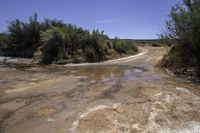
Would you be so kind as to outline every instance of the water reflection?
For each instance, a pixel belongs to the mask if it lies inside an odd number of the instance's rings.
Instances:
[[[103,66],[105,67],[93,67],[81,68],[77,68],[77,70],[73,71],[73,75],[78,76],[83,76],[88,77],[86,78],[93,81],[97,81],[110,82],[118,79],[133,80],[142,80],[149,81],[160,80],[160,77],[156,76],[141,76],[141,74],[147,71],[146,69],[138,67],[131,67],[133,68],[127,67],[117,67],[111,66],[113,67],[109,67]]]
[[[43,76],[45,75],[49,77],[50,76],[57,76],[55,77],[62,76],[67,76],[71,75],[85,78],[91,82],[104,82],[108,83],[117,82],[120,80],[126,80],[149,81],[160,80],[160,77],[154,76],[145,76],[145,74],[144,73],[148,71],[144,68],[140,67],[117,66],[103,66],[77,67],[73,67],[55,66],[51,65],[49,66],[29,65],[23,66],[25,65],[19,65],[15,66],[10,66],[8,67],[14,68],[19,71],[25,72],[27,73],[22,73],[28,75],[35,74]],[[5,79],[5,78],[1,79],[0,78],[0,82],[1,84],[6,82]],[[2,71],[3,69],[6,66],[2,66]]]

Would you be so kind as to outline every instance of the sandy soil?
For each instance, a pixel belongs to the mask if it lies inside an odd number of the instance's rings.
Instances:
[[[10,67],[3,65],[0,66],[0,132],[11,133],[200,133],[200,87],[196,85],[171,76],[155,66],[167,51],[167,48],[159,47],[160,48],[148,47],[143,47],[140,54],[121,59],[91,64],[86,63],[81,65],[73,64],[62,66],[14,66]]]

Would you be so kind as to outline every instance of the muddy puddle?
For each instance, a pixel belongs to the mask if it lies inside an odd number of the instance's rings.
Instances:
[[[158,76],[143,76],[143,73],[147,72],[148,70],[144,68],[140,67],[129,67],[123,66],[125,67],[119,66],[105,66],[103,67],[92,67],[78,68],[74,70],[73,70],[69,73],[76,76],[82,76],[90,80],[91,81],[102,81],[107,82],[116,80],[120,78],[121,79],[128,80],[145,81],[151,81],[158,80],[162,79]]]
[[[80,67],[73,67],[53,66],[44,66],[24,65],[16,65],[14,66],[10,65],[6,67],[7,66],[3,65],[1,66],[0,67],[2,69],[14,69],[17,71],[23,72],[23,74],[28,75],[33,74],[31,75],[37,74],[37,77],[25,79],[28,82],[35,82],[40,81],[41,77],[44,77],[44,74],[55,77],[60,76],[69,76],[69,75],[73,76],[87,79],[91,82],[111,82],[118,79],[128,80],[141,81],[149,81],[160,80],[160,76],[146,76],[142,73],[148,72],[148,70],[144,68],[140,67],[119,66],[96,66],[84,67],[86,66]],[[9,78],[5,78],[1,77],[0,80],[0,84],[9,83]]]

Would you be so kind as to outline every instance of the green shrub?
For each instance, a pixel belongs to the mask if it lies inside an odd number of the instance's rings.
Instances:
[[[96,60],[96,54],[94,49],[92,48],[87,48],[85,52],[86,61],[89,62],[95,62]]]
[[[8,29],[10,33],[8,42],[9,44],[7,50],[9,51],[13,51],[11,54],[11,56],[28,57],[33,57],[33,53],[34,53],[39,44],[40,38],[40,27],[39,23],[37,19],[37,15],[35,13],[35,15],[29,18],[29,22],[27,23],[23,22],[18,19],[15,20],[9,23]]]
[[[6,55],[6,53],[4,53],[5,51],[8,47],[7,40],[8,42],[8,34],[2,33],[0,33],[0,55]]]
[[[178,44],[173,47],[169,53],[169,64],[181,67],[183,66],[187,67],[194,66],[200,66],[200,15],[200,1],[198,0],[183,0],[183,3],[175,5],[172,9],[171,11],[169,20],[166,23],[166,32],[165,32],[161,35],[161,39],[168,40],[168,42]]]
[[[132,51],[132,54],[134,54],[138,52],[138,48],[136,44],[132,42],[129,42],[125,45],[127,46],[126,49],[128,51]]]
[[[60,55],[63,55],[65,51],[62,51],[64,46],[63,42],[64,42],[62,34],[61,29],[56,27],[51,28],[53,29],[49,29],[43,32],[41,32],[41,40],[44,45],[42,49],[42,62],[40,62],[46,64],[50,64],[54,61],[58,60]]]
[[[82,29],[70,24],[66,24],[59,20],[55,20],[46,19],[42,22],[37,21],[37,15],[35,14],[34,16],[30,17],[28,22],[24,22],[17,19],[9,23],[8,27],[9,33],[5,42],[0,35],[0,51],[6,51],[0,54],[5,55],[23,57],[28,57],[32,58],[34,55],[40,58],[42,58],[41,63],[48,64],[57,62],[61,64],[65,62],[82,62],[86,61],[91,62],[100,62],[108,59],[108,57],[116,57],[114,56],[121,57],[118,55],[125,54],[133,54],[138,51],[136,45],[122,41],[119,39],[112,41],[109,37],[104,34],[104,32],[100,32],[97,30],[91,31]],[[63,61],[67,59],[69,61]],[[38,53],[40,54],[33,54]]]

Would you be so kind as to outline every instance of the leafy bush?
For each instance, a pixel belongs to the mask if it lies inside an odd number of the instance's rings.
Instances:
[[[37,19],[37,15],[33,15],[35,16],[29,18],[29,23],[27,23],[23,22],[18,19],[15,20],[9,23],[8,29],[10,33],[9,38],[8,44],[9,43],[7,51],[12,51],[11,55],[16,56],[29,57],[33,57],[33,54],[37,47],[38,47],[40,38],[40,27],[39,23]]]
[[[90,48],[87,48],[85,52],[86,61],[89,62],[95,62],[96,58],[96,54],[94,49]]]
[[[115,38],[115,40],[113,42],[113,47],[118,53],[125,54],[133,54],[138,52],[138,49],[135,43],[131,42],[127,42],[119,40],[120,39]]]
[[[4,53],[5,49],[7,49],[8,45],[7,44],[8,39],[8,35],[4,33],[0,33],[0,55],[3,55],[7,53]]]
[[[3,49],[6,53],[2,54],[5,55],[31,58],[35,56],[40,58],[35,59],[41,59],[41,63],[46,64],[54,63],[59,63],[61,64],[65,62],[81,62],[85,61],[92,62],[100,62],[106,60],[108,56],[111,57],[113,56],[109,54],[133,54],[137,52],[137,48],[135,44],[122,41],[119,38],[114,41],[110,40],[109,37],[104,34],[104,32],[99,32],[98,30],[94,30],[91,32],[87,30],[82,29],[70,24],[66,24],[59,20],[55,20],[46,19],[42,22],[37,21],[37,15],[35,14],[34,16],[30,17],[28,22],[24,22],[17,19],[9,23],[8,27],[9,33],[8,33],[6,41],[2,41],[3,39],[0,38],[0,50]],[[7,45],[2,45],[2,42],[3,42]]]
[[[131,42],[128,42],[126,45],[125,43],[126,51],[129,51],[129,54],[134,54],[138,52],[138,48],[135,43]],[[125,53],[128,54],[128,52]]]
[[[42,54],[43,52],[42,58],[42,62],[40,63],[49,64],[53,62],[53,61],[58,60],[59,56],[59,54],[64,54],[65,51],[62,51],[65,44],[64,45],[64,40],[61,29],[56,27],[51,28],[53,29],[49,29],[44,32],[41,32],[41,40],[44,44],[43,48],[42,49]]]
[[[175,43],[175,44],[169,54],[169,59],[168,63],[172,66],[179,66],[179,67],[183,66],[187,67],[194,66],[200,66],[200,15],[200,1],[198,0],[183,0],[183,4],[178,4],[173,7],[171,12],[170,14],[170,18],[166,23],[166,27],[167,31],[162,34],[161,37],[162,39],[169,40],[169,42]]]

